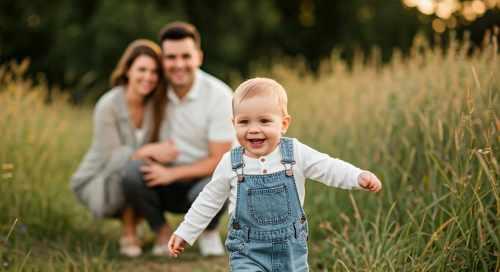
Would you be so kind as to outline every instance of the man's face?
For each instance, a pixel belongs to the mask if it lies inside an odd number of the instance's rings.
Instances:
[[[196,45],[192,38],[187,37],[179,40],[172,40],[168,39],[162,42],[163,61],[163,65],[166,77],[174,90],[182,90],[189,89],[192,85],[194,81],[196,71],[202,63],[202,52]]]

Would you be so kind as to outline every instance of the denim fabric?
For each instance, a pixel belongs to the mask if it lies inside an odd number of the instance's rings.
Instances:
[[[231,271],[309,271],[307,260],[307,242],[308,232],[307,221],[298,196],[292,169],[295,162],[293,158],[293,141],[288,138],[281,138],[280,145],[281,161],[284,167],[283,171],[265,175],[244,175],[243,148],[239,147],[231,150],[231,161],[233,170],[237,173],[238,178],[236,208],[230,221],[228,237],[225,243],[229,253]]]

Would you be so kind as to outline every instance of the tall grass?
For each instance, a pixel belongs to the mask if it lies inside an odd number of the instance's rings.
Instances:
[[[483,49],[469,56],[469,44],[453,42],[446,49],[430,48],[424,40],[417,38],[410,56],[404,58],[396,52],[390,63],[382,65],[376,57],[366,58],[360,56],[350,68],[335,53],[323,63],[319,77],[311,75],[298,63],[278,62],[272,70],[259,75],[275,77],[287,87],[293,122],[289,134],[318,149],[375,172],[384,182],[383,193],[375,194],[328,189],[319,183],[309,182],[307,186],[306,207],[311,231],[310,244],[311,271],[498,271],[500,267],[500,211],[498,151],[500,121],[498,117],[500,88],[497,37],[488,37]],[[120,268],[120,259],[116,258],[116,241],[119,229],[115,223],[93,222],[88,213],[78,205],[68,188],[68,180],[89,144],[91,136],[91,109],[70,107],[63,95],[53,90],[51,103],[47,104],[44,97],[49,91],[43,81],[35,84],[23,76],[27,63],[0,66],[0,161],[1,167],[0,198],[0,253],[8,269],[54,271],[74,270],[111,271]]]
[[[111,266],[101,261],[96,257],[107,251],[107,242],[110,238],[106,237],[83,208],[79,206],[69,190],[68,180],[90,142],[91,130],[91,110],[73,108],[66,102],[66,98],[56,90],[52,90],[52,103],[46,104],[49,91],[42,78],[36,83],[23,77],[29,61],[18,64],[3,65],[0,69],[0,163],[1,167],[0,192],[0,236],[4,238],[0,246],[3,268],[15,271],[46,271],[87,270],[100,271]],[[10,229],[11,236],[5,238]]]
[[[294,119],[289,133],[322,150],[376,172],[385,184],[381,195],[370,195],[364,192],[349,193],[332,190],[325,190],[324,186],[310,183],[306,203],[312,227],[311,258],[315,270],[364,271],[496,271],[500,268],[500,231],[499,227],[500,203],[498,176],[500,89],[497,37],[486,37],[484,48],[469,56],[470,49],[467,43],[453,43],[445,50],[430,47],[421,39],[417,38],[410,57],[403,59],[397,52],[388,65],[380,65],[376,59],[358,59],[351,70],[334,54],[324,62],[321,75],[317,78],[306,75],[300,69],[292,71],[284,66],[277,66],[273,74],[285,84],[290,93],[291,113]]]

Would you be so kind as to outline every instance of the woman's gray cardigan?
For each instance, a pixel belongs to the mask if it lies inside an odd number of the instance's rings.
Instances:
[[[149,140],[152,126],[152,100],[148,101],[145,108],[142,126],[145,130],[144,140],[138,143],[135,136],[134,127],[129,114],[125,96],[125,89],[121,85],[112,89],[101,97],[95,106],[94,115],[94,127],[92,144],[71,180],[71,188],[75,193],[78,199],[98,218],[116,216],[124,206],[124,198],[121,183],[123,169],[135,150]]]

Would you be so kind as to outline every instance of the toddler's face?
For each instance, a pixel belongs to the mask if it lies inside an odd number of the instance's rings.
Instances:
[[[245,99],[235,106],[235,113],[233,121],[239,143],[244,147],[246,156],[256,158],[270,154],[278,145],[281,137],[286,131],[290,122],[290,116],[284,116],[278,103],[273,97],[267,96],[256,96]]]

